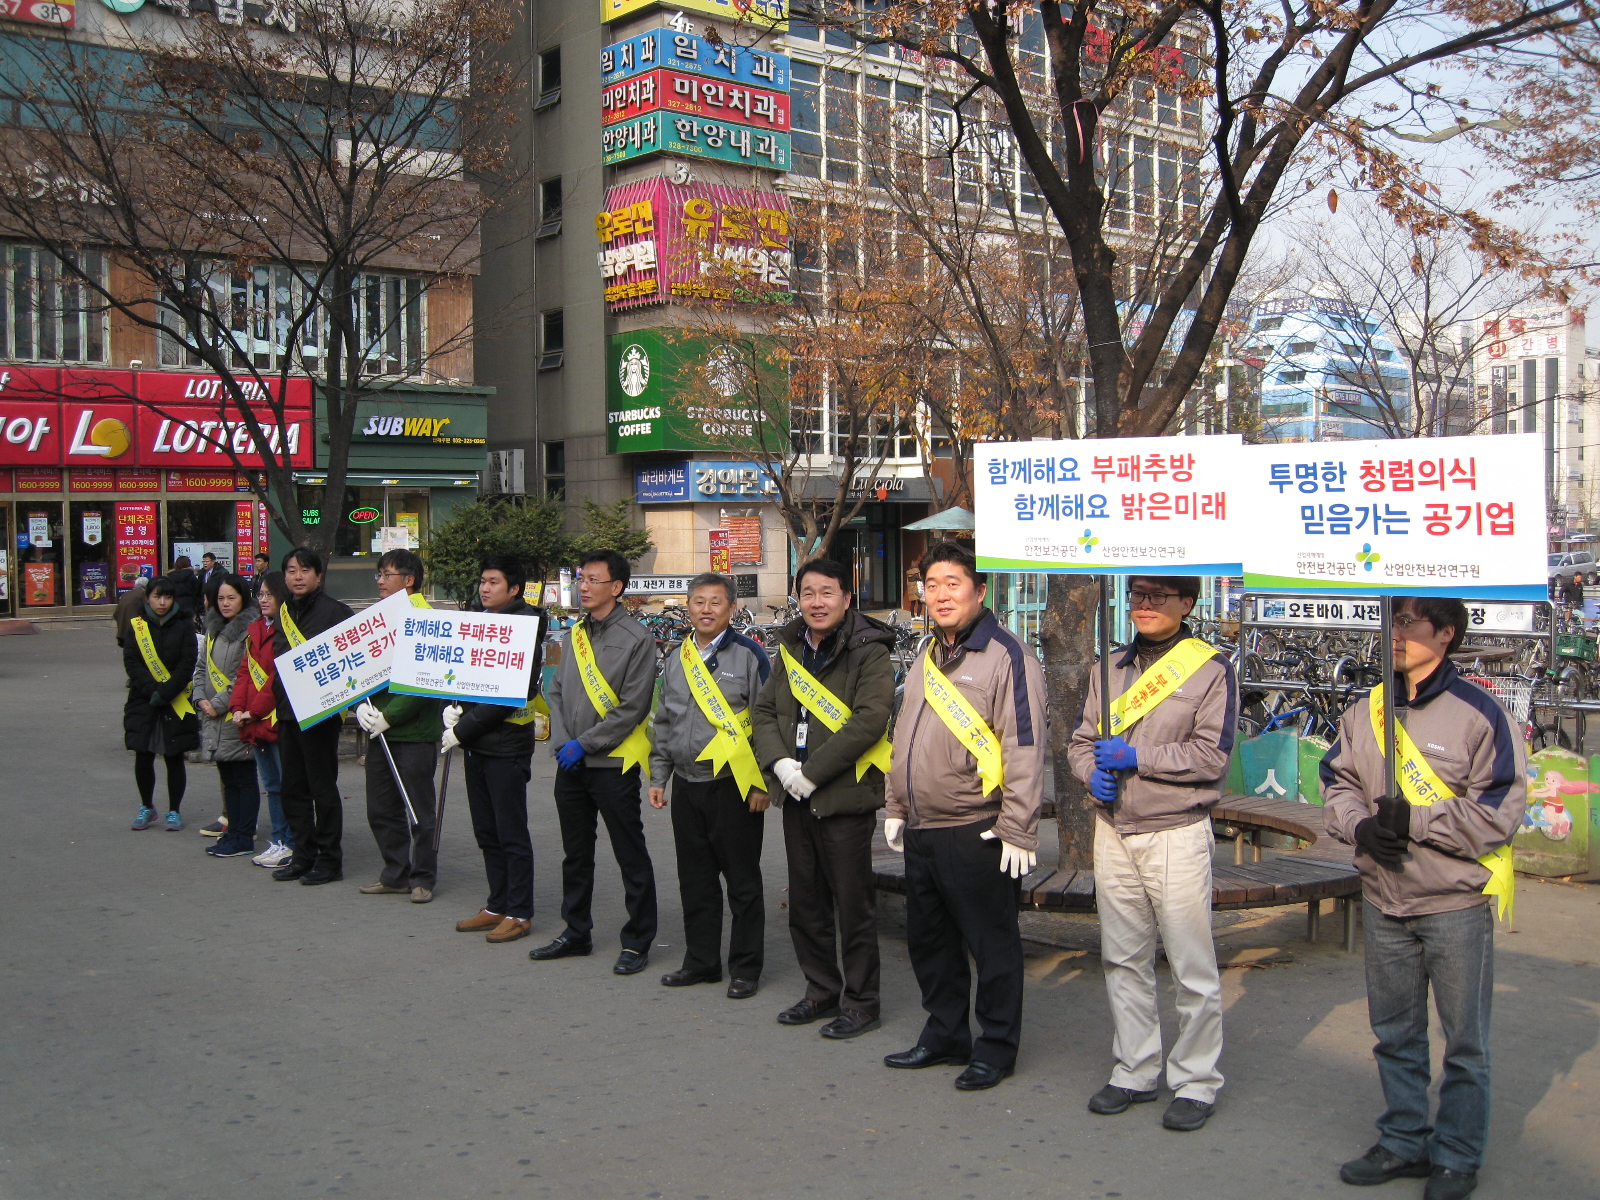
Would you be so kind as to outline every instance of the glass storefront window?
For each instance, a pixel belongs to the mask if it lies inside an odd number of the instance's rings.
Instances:
[[[18,561],[16,573],[22,607],[55,607],[66,603],[65,556],[66,529],[63,523],[63,505],[60,501],[46,502],[25,501],[15,504],[16,538]]]
[[[115,532],[113,503],[109,501],[71,501],[69,507],[69,534],[73,580],[72,604],[92,605],[113,603],[116,597],[112,561]]]
[[[189,556],[192,568],[201,568],[201,556],[207,552],[215,554],[218,560],[232,569],[235,552],[236,524],[235,500],[168,500],[166,505],[168,528],[168,566],[180,556]]]

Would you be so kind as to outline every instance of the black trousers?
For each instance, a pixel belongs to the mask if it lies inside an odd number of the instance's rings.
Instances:
[[[952,828],[907,829],[904,836],[909,954],[928,1018],[917,1044],[944,1053],[970,1054],[972,1060],[1000,1067],[1014,1067],[1020,1036],[1024,966],[1018,922],[1019,882],[1000,872],[1001,842],[979,837],[994,822],[986,820]],[[968,953],[977,966],[976,1015],[981,1034],[974,1044],[968,1018],[972,981]]]
[[[876,827],[876,813],[843,815],[816,818],[802,802],[788,800],[782,805],[789,886],[789,928],[799,963],[808,984],[806,998],[878,1016],[880,1009],[880,962],[876,920],[876,898],[870,843]]]
[[[295,839],[293,866],[320,866],[337,871],[342,870],[342,804],[338,786],[338,750],[343,718],[335,715],[303,731],[291,717],[278,723],[281,772],[280,803]]]
[[[491,913],[522,919],[532,919],[534,860],[527,815],[527,785],[531,776],[531,754],[515,758],[492,757],[466,750],[464,770],[468,802],[475,838],[483,856],[490,893],[483,907]]]
[[[436,853],[432,845],[435,816],[434,774],[438,760],[438,743],[388,742],[389,747],[417,821],[413,827],[383,745],[376,738],[369,740],[365,764],[367,819],[384,863],[379,881],[388,886],[433,889],[436,884]]]
[[[216,762],[224,796],[224,810],[228,819],[227,837],[254,841],[260,810],[260,791],[256,763],[253,757],[240,760]]]
[[[622,875],[628,919],[621,932],[621,947],[647,953],[657,932],[657,902],[654,875],[641,821],[640,769],[597,768],[580,765],[574,770],[557,770],[554,793],[564,849],[562,915],[569,937],[589,941],[593,925],[591,907],[594,886],[597,819],[603,819]]]
[[[186,765],[183,753],[162,756],[166,769],[166,779],[169,811],[179,812],[186,789]],[[155,780],[154,764],[157,754],[145,751],[136,751],[135,756],[134,775],[142,807],[153,807]]]
[[[684,969],[702,972],[720,971],[724,878],[726,882],[728,907],[732,917],[728,959],[729,973],[733,979],[757,981],[764,962],[764,904],[761,865],[765,812],[752,812],[732,777],[698,783],[674,777],[670,807],[685,928]]]

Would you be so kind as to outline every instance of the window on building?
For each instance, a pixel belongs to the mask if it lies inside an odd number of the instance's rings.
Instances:
[[[1283,321],[1283,317],[1274,317],[1262,320],[1256,326],[1256,332],[1265,332],[1279,329],[1282,325]]]
[[[564,442],[544,442],[544,481],[546,493],[551,499],[562,500],[566,494],[566,471]]]
[[[791,64],[791,128],[792,150],[790,173],[820,179],[822,148],[819,102],[821,71],[816,65],[796,60]],[[797,23],[791,20],[791,37]]]
[[[1289,352],[1294,355],[1314,353],[1318,344],[1314,341],[1297,341],[1289,343]]]
[[[816,41],[819,37],[819,31],[817,26],[814,22],[790,18],[787,37],[792,40],[799,40]]]
[[[0,244],[0,356],[20,361],[97,363],[107,361],[108,321],[106,306],[93,294],[94,290],[76,279],[69,267],[48,250],[20,244]],[[72,261],[100,285],[105,281],[106,259],[100,252],[87,251],[74,255]]]
[[[550,238],[560,234],[562,226],[563,194],[563,184],[561,176],[541,181],[539,186],[540,198],[540,221],[536,234],[536,239]]]
[[[538,63],[537,98],[535,106],[536,110],[556,105],[561,100],[562,73],[561,48],[558,46],[540,53]]]
[[[1306,377],[1306,372],[1302,371],[1285,371],[1279,373],[1278,380],[1279,383],[1286,384],[1303,382]]]
[[[564,359],[564,310],[557,309],[543,312],[541,322],[541,338],[538,370],[545,371],[558,369],[562,367]]]

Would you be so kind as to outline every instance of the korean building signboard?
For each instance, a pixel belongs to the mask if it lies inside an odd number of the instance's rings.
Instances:
[[[714,16],[754,24],[764,29],[787,30],[788,0],[672,0],[667,6],[673,10]],[[601,0],[601,21],[608,22],[657,6],[662,0]]]
[[[602,95],[602,122],[609,124],[661,109],[712,119],[725,119],[765,129],[787,132],[790,127],[790,98],[788,94],[664,70],[641,74],[607,86]]]
[[[787,445],[788,366],[777,338],[751,333],[735,344],[715,344],[708,338],[669,329],[649,329],[614,335],[608,341],[607,372],[607,453],[671,450],[701,451],[721,449],[731,453]]]
[[[657,112],[607,125],[602,134],[602,159],[607,166],[658,153],[669,153],[787,172],[791,146],[790,135],[737,123]]]
[[[601,82],[603,88],[635,74],[658,68],[784,92],[790,88],[790,60],[788,56],[761,49],[738,45],[729,40],[713,43],[698,35],[666,28],[657,28],[603,48],[601,52]]]
[[[690,460],[684,462],[642,465],[635,469],[635,501],[641,504],[712,502],[735,503],[767,502],[777,499],[778,489],[768,464],[731,460]]]

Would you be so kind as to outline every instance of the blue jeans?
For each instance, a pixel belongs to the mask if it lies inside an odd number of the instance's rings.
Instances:
[[[1378,1041],[1374,1051],[1387,1108],[1377,1122],[1381,1145],[1409,1162],[1428,1157],[1434,1166],[1475,1174],[1481,1164],[1489,1120],[1490,1059],[1488,1046],[1493,978],[1493,909],[1489,902],[1454,911],[1406,919],[1388,917],[1367,900],[1363,906],[1369,1018]],[[1430,986],[1445,1035],[1444,1074],[1435,1124],[1428,1124],[1430,1066],[1428,1036]]]
[[[280,795],[281,785],[281,767],[277,743],[263,745],[258,744],[253,747],[262,788],[267,794],[269,813],[272,825],[271,841],[292,849],[294,845],[294,840],[282,808]]]

